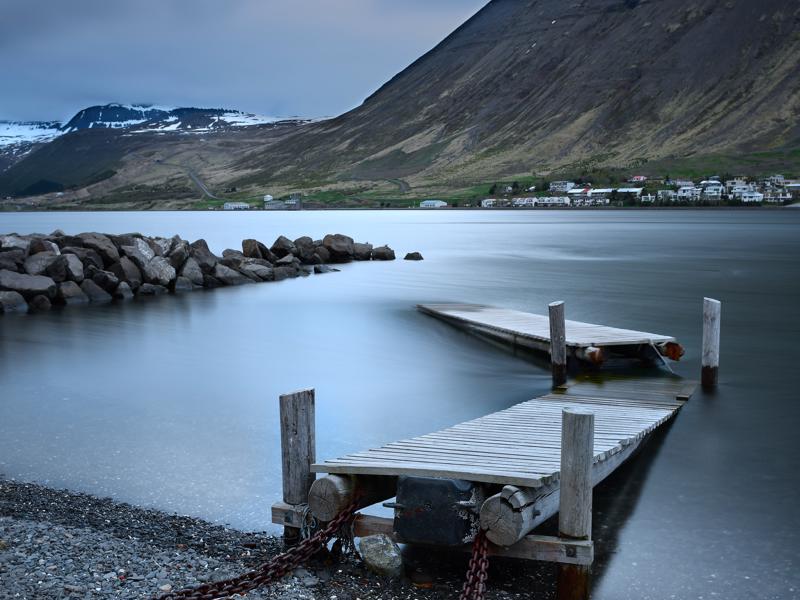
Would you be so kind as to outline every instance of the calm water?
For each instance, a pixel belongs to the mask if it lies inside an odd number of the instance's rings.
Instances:
[[[800,287],[800,211],[714,211],[670,212],[401,212],[0,214],[0,231],[129,232],[206,239],[217,253],[249,236],[265,240],[342,231],[360,240],[390,244],[400,253],[421,250],[426,261],[347,265],[340,274],[32,316],[0,317],[0,473],[254,529],[268,529],[269,506],[280,494],[277,396],[302,387],[316,387],[318,456],[322,458],[429,431],[503,408],[546,392],[550,379],[541,368],[415,312],[415,303],[431,301],[482,302],[541,312],[551,300],[565,299],[570,318],[676,335],[688,349],[676,371],[689,378],[698,376],[701,301],[704,294],[723,300],[722,384],[715,396],[698,394],[665,431],[622,473],[596,492],[597,598],[793,598],[800,588],[800,400],[797,393]]]

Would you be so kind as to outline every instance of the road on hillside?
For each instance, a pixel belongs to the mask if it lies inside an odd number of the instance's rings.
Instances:
[[[174,163],[163,161],[155,161],[159,164],[175,167],[185,172],[196,186],[197,186],[204,195],[211,199],[218,200],[225,200],[220,198],[211,192],[195,171],[190,168]]]

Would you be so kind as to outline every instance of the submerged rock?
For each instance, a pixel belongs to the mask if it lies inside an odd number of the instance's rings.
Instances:
[[[112,301],[112,296],[92,280],[86,279],[81,283],[80,287],[91,303],[106,303]]]
[[[395,252],[389,247],[385,245],[374,249],[372,252],[372,260],[387,261],[395,260]]]
[[[89,299],[78,284],[72,281],[69,281],[59,284],[56,297],[60,303],[68,305],[89,303]]]
[[[0,291],[0,314],[18,312],[26,312],[28,309],[28,305],[23,296],[15,291]]]
[[[46,296],[42,295],[37,295],[32,298],[29,303],[30,309],[33,311],[40,311],[38,312],[46,311],[51,309],[52,305],[50,301]]]
[[[404,260],[415,261],[419,261],[424,260],[422,255],[421,254],[421,253],[414,251],[416,252],[411,252],[406,254],[404,258]]]

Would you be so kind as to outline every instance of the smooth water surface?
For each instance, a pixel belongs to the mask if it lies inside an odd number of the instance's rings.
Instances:
[[[625,470],[595,493],[596,598],[789,598],[798,596],[800,560],[800,404],[795,380],[800,332],[800,212],[783,210],[648,211],[433,211],[230,213],[56,213],[0,214],[0,232],[94,231],[205,238],[217,254],[251,236],[270,242],[281,233],[291,237],[339,232],[376,244],[388,243],[399,252],[422,251],[425,262],[354,263],[331,275],[33,315],[0,317],[0,473],[253,529],[269,528],[269,507],[281,494],[277,395],[300,388],[317,388],[317,456],[324,458],[448,426],[547,392],[549,373],[531,363],[414,311],[417,302],[480,302],[543,313],[551,300],[565,299],[569,318],[675,335],[688,350],[676,373],[697,378],[703,295],[723,301],[721,386],[715,395],[696,394],[668,430],[655,438]]]

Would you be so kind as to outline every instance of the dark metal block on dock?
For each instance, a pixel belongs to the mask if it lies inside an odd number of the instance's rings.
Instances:
[[[459,546],[470,542],[476,536],[479,526],[478,510],[483,501],[483,491],[478,484],[466,480],[407,476],[403,476],[398,479],[396,502],[385,504],[395,509],[394,528],[399,539],[406,543],[431,544],[450,546]]]

